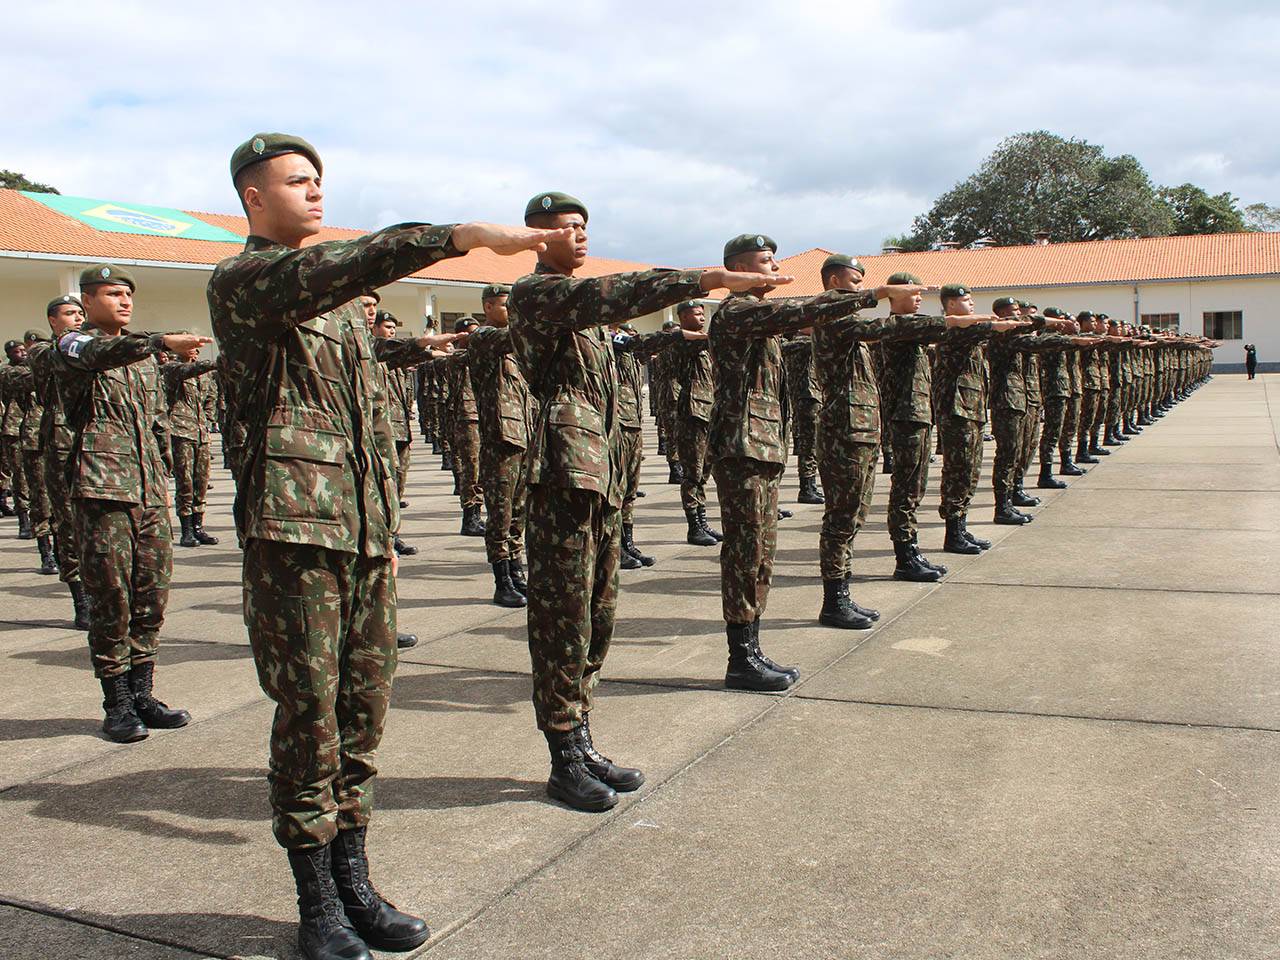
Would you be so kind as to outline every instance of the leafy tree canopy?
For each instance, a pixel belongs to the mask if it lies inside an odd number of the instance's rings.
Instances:
[[[28,180],[26,176],[19,172],[7,170],[0,170],[0,188],[43,193],[59,194],[59,190],[49,185]]]

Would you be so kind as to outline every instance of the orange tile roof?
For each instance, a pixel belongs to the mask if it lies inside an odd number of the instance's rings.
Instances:
[[[237,251],[232,243],[101,231],[9,189],[0,189],[0,250],[135,261],[212,265]],[[474,283],[511,282],[532,271],[536,258],[531,252],[504,258],[486,250],[476,250],[462,257],[450,259],[413,274],[415,278],[445,280]],[[612,259],[591,257],[579,273],[584,276],[597,276],[629,270],[648,269],[651,265]],[[248,234],[247,220],[241,216],[193,211],[182,211],[205,222],[243,236]],[[312,242],[360,237],[366,231],[326,226]]]

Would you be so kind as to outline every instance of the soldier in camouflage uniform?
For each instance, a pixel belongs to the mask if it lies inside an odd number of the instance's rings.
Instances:
[[[383,729],[397,655],[394,533],[400,523],[394,449],[384,397],[379,390],[374,344],[355,300],[360,294],[479,246],[509,254],[538,245],[559,234],[481,224],[442,226],[407,222],[358,239],[302,246],[321,226],[320,160],[312,147],[297,137],[261,133],[233,153],[232,175],[251,228],[244,252],[217,265],[207,291],[213,326],[234,390],[232,418],[246,423],[246,442],[239,464],[235,517],[244,552],[244,612],[260,683],[277,707],[271,735],[271,797],[275,837],[288,851],[299,895],[299,948],[308,960],[369,957],[365,948],[413,950],[430,936],[426,923],[387,904],[370,882],[364,840],[372,809],[376,751]],[[387,340],[381,358],[416,350],[413,342]],[[453,337],[419,340],[420,347],[441,346]]]
[[[40,426],[41,446],[44,453],[43,476],[52,509],[51,524],[59,578],[67,584],[72,596],[75,629],[88,630],[90,625],[88,599],[80,573],[79,551],[76,538],[75,502],[68,487],[66,466],[74,445],[74,435],[68,426],[61,391],[58,384],[56,341],[69,332],[78,332],[84,319],[83,307],[76,297],[67,295],[53,300],[47,305],[47,317],[54,340],[41,340],[34,344],[28,361],[44,412]]]
[[[24,410],[21,397],[25,392],[18,389],[17,380],[24,373],[26,361],[26,347],[21,341],[12,340],[5,343],[8,365],[0,369],[0,395],[4,403],[3,419],[0,423],[0,449],[10,481],[18,523],[18,539],[33,539],[29,506],[29,487],[22,452],[22,440],[21,427]]]
[[[669,367],[679,390],[676,406],[675,435],[672,441],[677,445],[681,466],[681,500],[687,523],[687,543],[700,546],[715,546],[724,538],[707,522],[705,484],[710,475],[710,463],[706,456],[712,403],[716,383],[706,335],[696,338],[678,340],[670,353]],[[702,334],[704,329],[704,307],[695,301],[686,301],[676,307],[680,327],[685,331]]]
[[[460,534],[464,536],[481,537],[485,536],[485,523],[481,516],[484,502],[484,493],[480,481],[480,443],[479,414],[471,381],[466,351],[457,351],[445,360],[448,380],[448,404],[446,416],[451,428],[451,446],[453,467],[462,514]],[[467,316],[455,320],[455,334],[468,334],[479,325],[473,317]]]
[[[1065,404],[1062,430],[1059,439],[1059,474],[1065,476],[1082,476],[1086,471],[1074,462],[1074,456],[1076,437],[1082,412],[1083,396],[1083,382],[1082,355],[1080,349],[1067,349],[1062,352],[1063,363],[1068,375],[1070,393]]]
[[[516,609],[526,606],[527,581],[523,561],[530,437],[535,415],[535,404],[515,355],[508,319],[507,301],[511,288],[495,284],[484,287],[481,298],[485,321],[468,339],[468,362],[479,413],[481,471],[486,513],[485,536],[486,555],[495,579],[494,604]]]
[[[23,361],[5,369],[6,390],[19,414],[17,443],[14,455],[26,488],[28,516],[28,536],[22,539],[36,538],[41,564],[39,572],[46,575],[58,574],[59,570],[52,541],[52,507],[44,477],[42,442],[40,427],[44,414],[43,401],[30,364],[30,352],[46,341],[37,331],[26,331],[22,341]]]
[[[189,334],[134,336],[124,331],[131,317],[135,282],[126,270],[109,265],[86,269],[79,278],[89,331],[68,331],[58,340],[56,362],[60,391],[75,438],[66,471],[75,509],[82,578],[90,598],[89,644],[94,671],[104,691],[104,733],[118,743],[145,739],[149,728],[176,728],[190,723],[187,711],[170,708],[153,696],[154,675],[171,573],[172,553],[166,468],[160,445],[169,443],[159,412],[159,372],[155,357],[164,350],[184,351],[211,341]]]
[[[781,343],[789,405],[792,437],[799,481],[798,502],[804,504],[821,504],[825,501],[817,485],[817,462],[814,450],[821,397],[813,372],[812,331],[805,329],[796,332]]]
[[[832,289],[814,298],[763,299],[771,284],[766,282],[725,299],[712,321],[709,346],[717,376],[708,447],[726,536],[720,553],[722,602],[729,651],[725,682],[727,688],[767,691],[785,690],[799,678],[798,669],[779,666],[762,652],[759,639],[760,620],[766,608],[776,547],[779,484],[787,454],[782,428],[786,399],[781,334],[852,317],[858,310],[876,305],[878,292]],[[724,266],[770,278],[777,277],[776,242],[764,235],[742,234],[726,243],[723,253]],[[869,321],[864,329],[871,331],[877,321]]]
[[[664,352],[654,356],[654,368],[656,377],[650,388],[657,393],[656,406],[657,412],[656,417],[665,440],[664,453],[668,463],[668,484],[683,484],[683,467],[680,455],[678,436],[678,405],[681,388],[676,353]],[[663,330],[670,333],[679,327],[677,321],[664,321]]]
[[[5,518],[15,516],[15,511],[9,501],[10,496],[13,492],[13,480],[9,458],[9,445],[6,433],[0,432],[0,516]],[[7,378],[7,369],[12,363],[0,368],[0,426],[6,422],[9,405],[9,401],[4,388],[4,382]],[[6,356],[15,345],[17,341],[9,341],[5,346]]]
[[[216,390],[213,373],[217,368],[217,361],[200,361],[196,350],[160,367],[168,413],[168,431],[171,437],[172,463],[180,531],[179,545],[189,547],[218,544],[218,539],[204,531],[203,523],[210,468],[210,446],[208,423],[216,408]]]
[[[387,361],[380,362],[377,369],[379,391],[385,399],[396,456],[396,474],[398,505],[402,508],[408,505],[404,496],[409,457],[410,417],[407,374],[412,376],[412,368],[406,365],[414,354],[404,350],[400,350]],[[399,324],[397,318],[387,311],[377,309],[378,299],[368,293],[359,299],[370,333],[375,339],[375,351],[386,349],[381,341],[395,339]],[[393,548],[398,556],[412,556],[418,554],[418,548],[407,544],[397,532],[393,537]],[[407,642],[410,635],[404,635],[400,648],[415,645],[416,636],[411,643]]]
[[[452,424],[449,415],[450,402],[449,397],[448,355],[443,353],[431,359],[432,380],[435,385],[435,409],[436,431],[441,459],[440,469],[454,475],[455,481],[454,495],[458,494],[456,473],[453,461],[451,446]]]
[[[1044,420],[1039,442],[1040,471],[1036,486],[1045,489],[1065,488],[1068,484],[1053,477],[1054,455],[1063,430],[1067,405],[1070,399],[1071,384],[1065,349],[1043,353],[1040,357],[1040,378],[1044,409]],[[1063,312],[1050,306],[1043,312],[1046,318],[1067,319]]]
[[[611,640],[616,610],[623,487],[617,365],[605,325],[641,316],[737,281],[730,272],[653,270],[587,279],[573,277],[587,254],[587,209],[579,200],[560,192],[536,195],[526,207],[526,224],[571,229],[571,237],[549,244],[534,272],[515,283],[508,301],[512,339],[523,372],[540,406],[532,441],[529,505],[526,538],[529,560],[528,628],[537,724],[546,736],[552,760],[548,794],[580,810],[605,810],[617,803],[616,791],[636,790],[644,781],[641,771],[616,766],[593,746],[589,720],[593,692]]]

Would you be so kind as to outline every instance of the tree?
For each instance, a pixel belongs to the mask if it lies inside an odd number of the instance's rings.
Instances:
[[[59,190],[52,186],[31,181],[19,172],[7,170],[0,170],[0,188],[42,193],[59,194]]]
[[[1189,183],[1174,187],[1163,187],[1159,192],[1160,199],[1169,208],[1172,221],[1172,233],[1179,235],[1224,233],[1245,231],[1246,225],[1242,214],[1236,205],[1236,199],[1228,191],[1211,197],[1204,189]]]
[[[1101,147],[1076,139],[1067,139],[1043,130],[1014,135],[1002,141],[976,172],[940,197],[928,212],[915,218],[908,246],[926,249],[944,240],[966,245],[986,235],[1002,246],[1032,243],[1037,232],[1046,231],[1057,241],[1091,240],[1168,234],[1173,225],[1169,207],[1161,202],[1145,170],[1133,156],[1106,157]]]
[[[1266,232],[1275,232],[1280,231],[1280,207],[1271,206],[1262,202],[1258,202],[1245,207],[1243,212],[1246,229],[1251,231]]]

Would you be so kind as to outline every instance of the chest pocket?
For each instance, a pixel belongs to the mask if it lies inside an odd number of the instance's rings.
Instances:
[[[355,498],[354,478],[347,464],[347,441],[344,433],[334,428],[328,418],[316,411],[293,410],[278,412],[266,429],[265,446],[266,459],[263,492],[263,517],[269,519],[334,523],[339,522],[345,506]]]
[[[546,430],[544,464],[549,471],[576,487],[575,478],[601,478],[607,474],[609,451],[603,418],[599,412],[586,404],[563,400],[549,403],[546,412]]]

